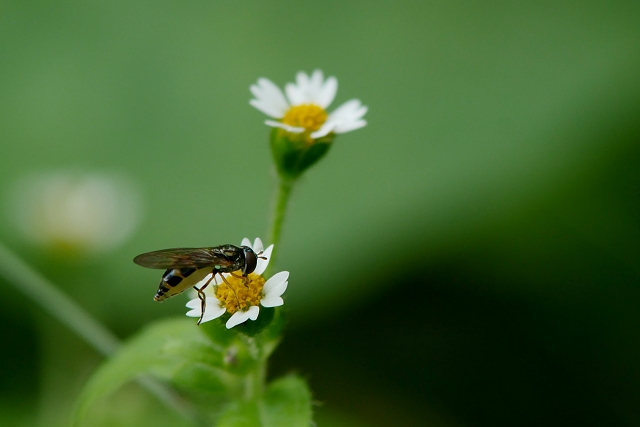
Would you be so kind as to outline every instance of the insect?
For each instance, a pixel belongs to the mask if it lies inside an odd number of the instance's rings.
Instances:
[[[154,298],[155,301],[161,301],[179,294],[192,287],[197,291],[201,304],[201,315],[197,325],[201,323],[205,312],[206,302],[206,297],[203,291],[217,274],[232,288],[221,273],[229,273],[235,276],[234,272],[239,270],[245,278],[256,269],[258,258],[267,259],[261,256],[262,252],[257,254],[248,246],[237,246],[227,244],[219,246],[202,248],[177,248],[160,250],[141,254],[134,258],[133,262],[146,268],[165,269],[157,292]],[[206,277],[209,273],[213,273],[207,282],[199,288],[195,285]]]

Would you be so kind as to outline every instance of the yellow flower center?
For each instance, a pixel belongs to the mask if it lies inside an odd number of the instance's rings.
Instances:
[[[244,311],[248,310],[250,306],[258,306],[263,296],[263,287],[266,280],[260,275],[252,273],[245,278],[230,276],[225,277],[226,281],[217,286],[215,294],[216,298],[220,301],[222,307],[224,307],[231,315],[238,311]],[[241,272],[237,271],[233,273],[237,276],[241,276]]]
[[[288,125],[296,127],[303,127],[308,132],[312,132],[318,130],[325,122],[328,116],[324,109],[314,104],[301,104],[303,105],[292,106],[286,113],[282,120],[282,122]]]

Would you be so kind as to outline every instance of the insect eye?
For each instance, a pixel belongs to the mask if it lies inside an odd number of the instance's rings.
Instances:
[[[243,251],[245,259],[245,263],[242,272],[245,276],[253,272],[257,265],[257,257],[254,251],[250,248],[244,246]]]

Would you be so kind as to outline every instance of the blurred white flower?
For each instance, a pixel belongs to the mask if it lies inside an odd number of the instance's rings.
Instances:
[[[18,230],[32,243],[53,250],[68,250],[74,252],[98,253],[110,250],[123,243],[131,234],[138,222],[140,215],[140,197],[128,181],[119,176],[105,173],[79,173],[67,171],[35,174],[19,181],[14,188],[11,199],[12,216]]]
[[[298,72],[295,83],[287,83],[285,87],[286,98],[280,88],[267,78],[260,78],[250,89],[255,98],[250,100],[250,104],[267,115],[280,121],[266,120],[265,124],[274,127],[278,127],[295,134],[303,134],[309,142],[326,136],[332,133],[337,134],[348,132],[365,126],[366,122],[362,117],[367,113],[367,107],[362,105],[358,98],[347,101],[330,114],[326,112],[326,108],[331,104],[336,95],[338,83],[336,78],[332,76],[325,80],[321,70],[315,70],[310,76],[303,72]]]
[[[206,298],[206,307],[202,322],[206,322],[218,318],[228,311],[232,315],[226,323],[226,327],[230,329],[250,319],[257,320],[260,310],[260,304],[264,307],[274,307],[283,305],[284,301],[280,296],[287,290],[289,273],[285,271],[277,273],[266,281],[262,274],[267,268],[273,248],[273,244],[263,251],[263,242],[257,237],[253,245],[247,238],[242,240],[242,245],[251,247],[257,255],[261,251],[266,260],[259,259],[256,269],[246,277],[246,282],[238,277],[242,272],[234,272],[235,276],[224,272],[224,281],[218,275],[204,291]],[[202,313],[200,299],[194,298],[185,305],[192,310],[185,314],[190,317],[200,317]],[[209,275],[195,286],[199,288],[209,280],[211,276]]]

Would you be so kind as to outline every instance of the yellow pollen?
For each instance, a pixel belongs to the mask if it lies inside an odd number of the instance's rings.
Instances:
[[[296,127],[303,127],[308,132],[312,132],[318,130],[325,122],[328,115],[324,109],[314,104],[303,104],[301,105],[293,106],[288,110],[282,120],[282,122],[288,125]]]
[[[231,315],[238,311],[244,311],[248,310],[250,306],[258,306],[263,296],[262,290],[265,282],[263,277],[254,273],[250,273],[245,279],[232,276],[228,276],[225,278],[229,285],[224,282],[217,286],[215,294],[217,299],[220,301],[222,307],[224,307]],[[240,277],[242,272],[237,271],[232,273]]]

